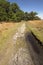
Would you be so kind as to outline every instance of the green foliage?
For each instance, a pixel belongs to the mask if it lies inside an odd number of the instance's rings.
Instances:
[[[16,3],[12,3],[10,7],[13,12],[16,13],[19,9],[20,11],[19,7]]]
[[[40,19],[37,15],[36,17],[37,13],[32,11],[33,12],[28,13],[26,12],[24,13],[19,7],[16,3],[11,3],[6,0],[0,0],[0,21],[16,21],[27,20],[25,21],[30,20],[36,20]]]
[[[24,20],[27,20],[25,21],[29,20],[29,15],[26,11],[24,15]]]
[[[35,20],[36,19],[36,15],[39,13],[35,12],[33,12],[33,11],[29,13],[29,19],[31,20]],[[37,18],[38,20],[38,17]]]

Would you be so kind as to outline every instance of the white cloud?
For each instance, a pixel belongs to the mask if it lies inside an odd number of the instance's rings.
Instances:
[[[38,15],[42,20],[43,18],[43,13],[42,13]]]

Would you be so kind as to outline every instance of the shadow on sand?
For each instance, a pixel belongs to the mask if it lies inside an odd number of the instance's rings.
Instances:
[[[36,65],[43,65],[43,48],[41,48],[41,47],[38,40],[31,34],[33,33],[27,32],[25,35],[26,45],[27,43],[28,48],[30,51],[31,56],[35,64]]]
[[[34,51],[38,54],[40,53],[39,47],[38,46],[38,42],[35,38],[31,33],[27,32],[25,38],[26,38],[26,42],[31,44]]]

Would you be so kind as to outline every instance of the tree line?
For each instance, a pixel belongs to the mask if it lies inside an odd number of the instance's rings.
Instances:
[[[32,12],[34,11],[28,12],[30,13],[22,11],[18,5],[16,4],[18,3],[10,3],[9,1],[5,0],[0,0],[0,21],[15,21],[16,22],[17,21],[18,22],[22,20],[28,21],[29,20],[37,20],[41,19],[37,16],[37,12]]]

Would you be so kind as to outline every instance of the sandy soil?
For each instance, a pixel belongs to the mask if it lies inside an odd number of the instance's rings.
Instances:
[[[27,34],[29,34],[30,35],[30,33],[27,33],[25,34],[25,31],[26,31],[26,24],[24,23],[17,29],[17,32],[15,33],[15,35],[12,36],[12,38],[9,39],[9,41],[8,41],[5,49],[3,49],[3,51],[1,51],[1,53],[0,53],[0,65],[43,65],[41,63],[39,63],[39,58],[38,58],[39,56],[36,54],[36,52],[39,53],[38,50],[34,50],[35,48],[33,49],[32,44],[29,44],[35,42],[32,36],[31,36],[28,37],[28,35]],[[17,42],[18,39],[20,43],[20,41],[25,41],[24,45],[25,47],[22,47],[23,46],[19,47],[21,45],[21,43],[18,45],[16,42]],[[32,42],[30,42],[30,39]],[[31,37],[31,40],[30,37]],[[25,35],[27,35],[25,36]],[[25,45],[25,44],[27,44]],[[20,39],[20,40],[19,39]],[[32,41],[33,40],[33,41]],[[23,44],[23,43],[22,43]],[[19,47],[19,48],[18,47]]]

